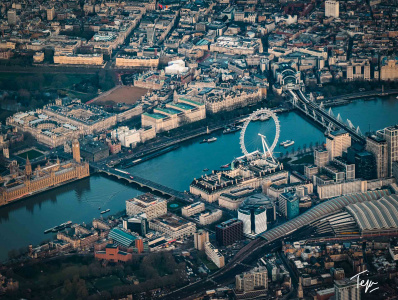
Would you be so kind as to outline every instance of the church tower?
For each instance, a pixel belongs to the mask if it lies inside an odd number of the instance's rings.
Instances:
[[[72,143],[72,147],[73,159],[78,163],[82,162],[81,161],[80,152],[80,145],[78,140],[76,139],[74,139]]]
[[[25,173],[28,177],[29,176],[32,174],[32,167],[30,162],[28,156],[27,157],[25,167]]]

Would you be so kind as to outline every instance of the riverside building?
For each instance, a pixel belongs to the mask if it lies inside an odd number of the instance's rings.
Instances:
[[[128,216],[132,216],[136,215],[140,213],[145,213],[148,221],[163,215],[167,213],[167,200],[149,193],[145,194],[141,195],[126,201],[126,213]]]
[[[16,161],[12,161],[9,167],[10,171],[9,175],[2,177],[0,175],[0,206],[11,203],[12,202],[60,185],[89,176],[90,174],[88,162],[81,162],[80,155],[79,142],[74,139],[73,146],[73,160],[70,160],[62,162],[58,159],[52,162],[49,161],[43,166],[38,165],[35,169],[33,169],[28,157],[25,164],[25,169],[20,169]]]
[[[212,174],[203,176],[201,178],[193,180],[190,186],[190,191],[192,194],[199,195],[206,201],[211,203],[217,201],[223,193],[228,193],[233,190],[248,187],[256,189],[261,189],[265,192],[271,184],[278,184],[287,183],[288,179],[288,172],[283,169],[283,165],[272,166],[267,163],[259,152],[251,153],[249,158],[243,156],[234,160],[231,164],[230,170],[220,171],[213,171]]]

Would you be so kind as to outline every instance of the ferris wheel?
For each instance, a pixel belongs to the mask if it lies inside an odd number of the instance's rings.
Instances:
[[[246,147],[245,140],[246,131],[249,124],[253,121],[259,120],[269,122],[274,122],[274,138],[272,143],[267,143],[267,137],[261,132],[258,132],[258,136],[260,136],[262,144],[263,152],[265,158],[270,158],[275,164],[275,160],[273,156],[273,152],[278,142],[280,134],[280,124],[278,119],[275,113],[269,109],[263,108],[255,111],[247,118],[243,125],[240,135],[240,146],[244,156],[248,157],[250,154]],[[273,137],[270,135],[268,135],[268,138]]]

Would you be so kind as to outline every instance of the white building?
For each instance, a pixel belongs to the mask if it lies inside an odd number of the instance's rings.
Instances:
[[[149,223],[149,228],[156,231],[162,232],[173,239],[178,239],[186,237],[192,235],[196,232],[196,225],[193,223],[181,218],[171,214],[167,214],[163,216],[153,219]]]
[[[325,2],[325,16],[327,17],[331,17],[338,18],[339,16],[339,1],[329,0]]]
[[[184,217],[189,217],[193,215],[201,212],[205,210],[205,204],[201,202],[197,202],[190,205],[186,206],[181,209],[181,212]]]
[[[201,229],[194,233],[194,245],[195,249],[202,250],[204,250],[204,244],[207,242],[209,242],[209,233],[206,231]]]
[[[248,292],[256,290],[263,290],[268,288],[268,275],[267,268],[263,266],[260,266],[255,268],[248,272],[238,275],[236,275],[236,290],[246,292]]]
[[[257,193],[247,197],[238,210],[238,219],[243,222],[243,233],[246,235],[251,236],[259,234],[267,230],[267,210],[269,209],[270,216],[275,213],[275,207],[274,203],[268,196],[261,193]]]
[[[185,66],[185,62],[182,60],[175,60],[177,61],[173,61],[169,62],[167,67],[165,67],[165,72],[167,75],[182,74],[188,72],[189,68]]]
[[[126,126],[122,126],[112,131],[111,134],[112,139],[116,140],[116,139],[120,141],[122,146],[127,147],[135,146],[137,143],[141,142],[141,138],[140,131],[139,131],[135,129],[130,129]]]
[[[348,132],[347,132],[343,130],[339,130],[339,131],[330,132],[326,139],[326,149],[328,150],[329,154],[329,158],[330,162],[334,158],[338,156],[342,156],[343,152],[347,150],[351,145],[351,137]]]
[[[199,221],[201,225],[206,225],[211,224],[221,219],[222,217],[222,211],[219,209],[215,209],[215,210],[208,212],[202,213],[199,217]]]
[[[218,249],[213,246],[210,242],[205,242],[204,245],[205,252],[207,256],[210,260],[214,262],[215,265],[219,268],[220,268],[224,267],[225,263],[224,256],[220,253]]]
[[[167,214],[167,200],[149,193],[144,194],[126,201],[126,213],[128,216],[132,216],[136,215],[140,213],[145,213],[148,221],[163,215]]]

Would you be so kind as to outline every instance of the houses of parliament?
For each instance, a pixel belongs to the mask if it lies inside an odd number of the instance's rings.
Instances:
[[[9,174],[2,177],[0,175],[0,206],[8,204],[12,202],[29,196],[36,193],[76,180],[86,177],[90,175],[89,164],[81,161],[80,152],[80,146],[78,141],[76,138],[72,144],[73,159],[62,162],[57,158],[57,160],[52,162],[48,161],[43,167],[39,165],[33,170],[28,157],[25,165],[25,169],[21,169],[17,163],[17,161],[12,161],[9,166]]]

